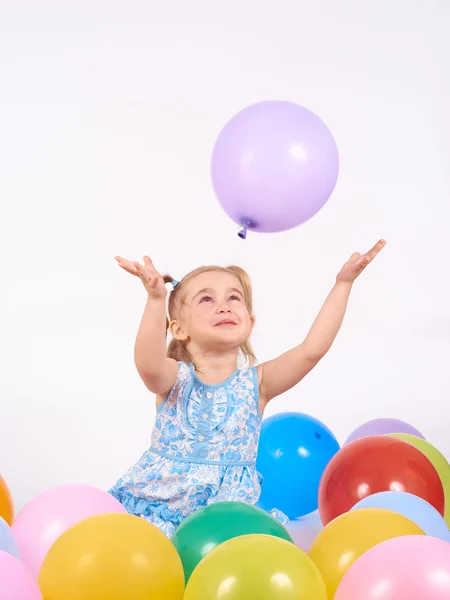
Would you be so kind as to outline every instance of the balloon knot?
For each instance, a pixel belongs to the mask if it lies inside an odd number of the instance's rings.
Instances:
[[[245,221],[244,220],[242,229],[238,232],[238,237],[242,238],[240,239],[245,239],[247,238],[248,228],[251,227],[251,222],[249,221]]]

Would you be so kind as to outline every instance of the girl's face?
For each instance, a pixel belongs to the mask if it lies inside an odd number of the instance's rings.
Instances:
[[[242,287],[237,277],[230,273],[218,271],[209,271],[196,276],[186,284],[185,301],[181,307],[178,322],[184,333],[188,337],[187,342],[194,344],[203,351],[219,352],[237,350],[250,336],[253,327],[254,317],[250,315],[246,305]]]

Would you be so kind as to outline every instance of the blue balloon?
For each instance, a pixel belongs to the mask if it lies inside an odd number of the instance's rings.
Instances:
[[[351,510],[356,510],[360,508],[380,508],[389,510],[401,514],[416,524],[427,535],[441,539],[450,542],[450,532],[444,519],[438,511],[433,506],[423,499],[410,493],[395,491],[386,491],[377,493],[366,497],[353,506]]]
[[[11,529],[2,517],[0,517],[0,550],[5,552],[11,555],[20,560],[21,558],[18,544],[14,535]]]
[[[282,511],[292,520],[311,513],[318,508],[318,493],[320,480],[324,470],[331,459],[340,449],[339,443],[333,434],[321,421],[303,413],[288,412],[278,414],[265,419],[262,424],[258,450],[256,468],[262,478],[261,493],[258,505],[266,511],[276,508]]]

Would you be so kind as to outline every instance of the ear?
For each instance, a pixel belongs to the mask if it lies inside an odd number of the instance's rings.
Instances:
[[[252,329],[252,332],[255,325],[256,319],[254,315],[251,315],[250,317]]]
[[[181,341],[185,341],[187,340],[189,336],[188,335],[179,324],[176,320],[172,320],[169,324],[169,330],[173,338]]]

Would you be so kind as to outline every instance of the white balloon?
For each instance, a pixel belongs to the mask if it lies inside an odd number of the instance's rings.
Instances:
[[[323,527],[318,511],[314,511],[314,512],[287,523],[285,527],[289,533],[297,547],[306,552],[308,552],[312,544],[322,529]]]

